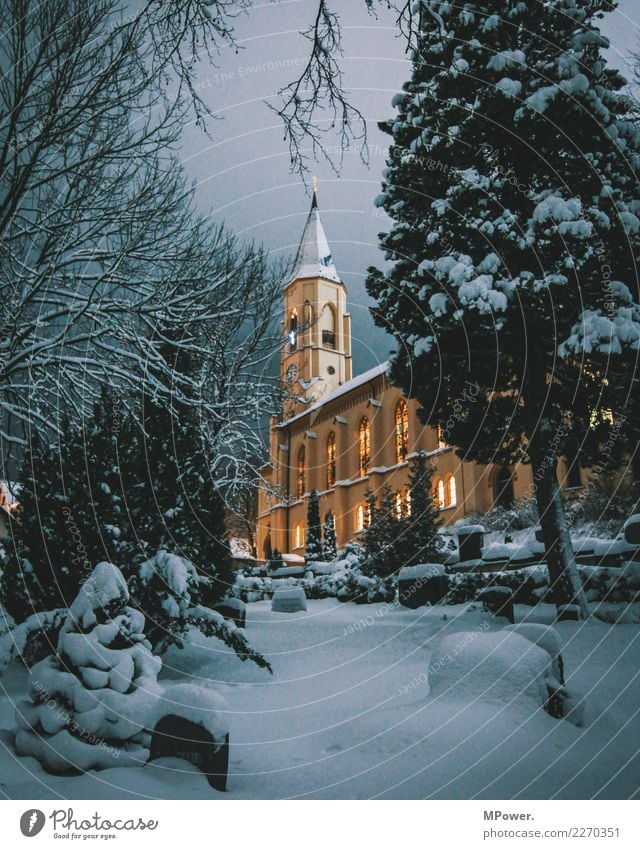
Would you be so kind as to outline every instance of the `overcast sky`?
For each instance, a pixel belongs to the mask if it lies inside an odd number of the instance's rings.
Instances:
[[[238,19],[236,29],[241,51],[225,50],[217,68],[202,65],[198,82],[200,93],[221,120],[209,124],[210,137],[194,125],[187,129],[182,155],[187,172],[197,181],[199,203],[245,238],[261,242],[277,256],[295,252],[309,207],[309,198],[299,176],[291,173],[288,146],[277,118],[266,106],[264,101],[277,102],[277,90],[292,79],[307,56],[308,44],[298,33],[312,21],[316,0],[272,0],[255,6],[249,16]],[[345,54],[341,64],[352,101],[367,118],[370,145],[369,168],[362,164],[357,150],[346,152],[339,178],[324,161],[311,169],[319,178],[319,206],[337,267],[348,288],[354,339],[354,375],[387,357],[391,341],[381,330],[373,329],[364,284],[367,266],[380,262],[382,256],[377,248],[377,234],[384,226],[372,204],[378,194],[388,137],[379,132],[375,123],[392,115],[390,100],[411,73],[392,17],[383,10],[376,18],[367,14],[364,0],[333,0],[332,7],[341,17]],[[611,38],[610,62],[621,68],[638,45],[640,0],[621,0],[618,9],[604,18],[601,29]]]

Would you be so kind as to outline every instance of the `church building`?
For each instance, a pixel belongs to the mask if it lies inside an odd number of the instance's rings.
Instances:
[[[446,430],[424,426],[418,419],[416,402],[406,398],[388,379],[386,362],[361,374],[352,376],[351,327],[346,288],[335,266],[321,220],[315,191],[292,274],[284,290],[283,346],[280,371],[287,398],[281,420],[271,419],[269,459],[262,471],[263,484],[259,493],[257,541],[259,558],[266,559],[275,548],[283,554],[304,556],[308,497],[314,489],[319,495],[322,522],[329,511],[334,515],[338,547],[357,538],[367,526],[366,490],[380,494],[387,483],[391,487],[399,514],[411,514],[408,496],[409,462],[414,452],[427,452],[436,471],[433,478],[434,493],[444,524],[450,524],[472,513],[483,513],[497,504],[510,505],[514,500],[530,495],[532,478],[529,466],[490,466],[461,461],[444,438]],[[580,486],[575,470],[571,485]]]

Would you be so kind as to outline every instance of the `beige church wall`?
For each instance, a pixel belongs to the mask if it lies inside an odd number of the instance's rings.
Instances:
[[[359,536],[355,526],[355,513],[358,504],[363,503],[368,489],[380,496],[387,483],[394,492],[406,490],[409,480],[408,462],[396,463],[395,412],[402,393],[380,376],[369,384],[359,387],[331,402],[314,414],[302,418],[290,426],[291,440],[289,491],[292,502],[289,507],[289,535],[286,528],[287,509],[277,509],[270,517],[266,516],[266,499],[261,495],[259,540],[261,545],[270,519],[272,547],[301,554],[304,546],[295,546],[295,528],[300,525],[302,538],[306,529],[307,498],[297,500],[298,453],[301,446],[305,446],[305,496],[314,489],[320,493],[321,518],[330,510],[335,515],[337,543],[341,545]],[[451,524],[470,512],[485,511],[493,504],[493,485],[490,469],[472,464],[463,464],[451,448],[437,449],[437,432],[420,423],[415,402],[409,401],[409,452],[422,451],[435,452],[431,460],[435,467],[434,479],[454,475],[456,480],[457,504],[441,510],[443,524]],[[363,415],[368,417],[371,428],[371,472],[364,478],[359,477],[359,425]],[[332,430],[336,436],[336,486],[327,492],[327,439]],[[278,445],[287,441],[286,427],[278,430]],[[281,467],[280,482],[284,492],[285,477]],[[281,455],[280,466],[286,465],[286,455]]]

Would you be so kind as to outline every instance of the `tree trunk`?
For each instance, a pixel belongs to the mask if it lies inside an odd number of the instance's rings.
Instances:
[[[558,618],[561,618],[567,605],[576,605],[581,617],[586,618],[589,614],[586,599],[577,567],[556,474],[557,459],[548,454],[542,459],[532,457],[532,467],[536,491],[536,498],[545,549],[545,553],[553,599],[558,609]]]

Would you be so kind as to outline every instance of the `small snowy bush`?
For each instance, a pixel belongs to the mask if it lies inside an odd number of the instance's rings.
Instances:
[[[161,653],[173,644],[181,648],[188,641],[193,628],[208,636],[216,637],[232,648],[241,660],[251,660],[261,667],[270,669],[268,662],[251,647],[243,630],[217,612],[206,607],[202,602],[203,589],[209,580],[202,577],[190,561],[166,551],[159,551],[155,556],[142,563],[130,583],[132,596],[136,604],[144,613],[150,623],[149,636],[155,652]]]
[[[162,662],[152,654],[144,633],[145,616],[129,605],[129,595],[126,583],[120,571],[110,563],[98,564],[72,604],[59,638],[57,652],[34,665],[29,676],[29,701],[18,705],[16,712],[17,725],[16,748],[19,754],[36,757],[47,769],[57,772],[137,765],[146,761],[148,754],[148,736],[145,732],[148,717],[160,692],[157,677]]]
[[[487,531],[516,531],[532,527],[538,524],[538,514],[535,499],[528,499],[517,503],[511,507],[505,507],[498,505],[483,513],[470,514],[467,518],[470,523],[482,524]]]

